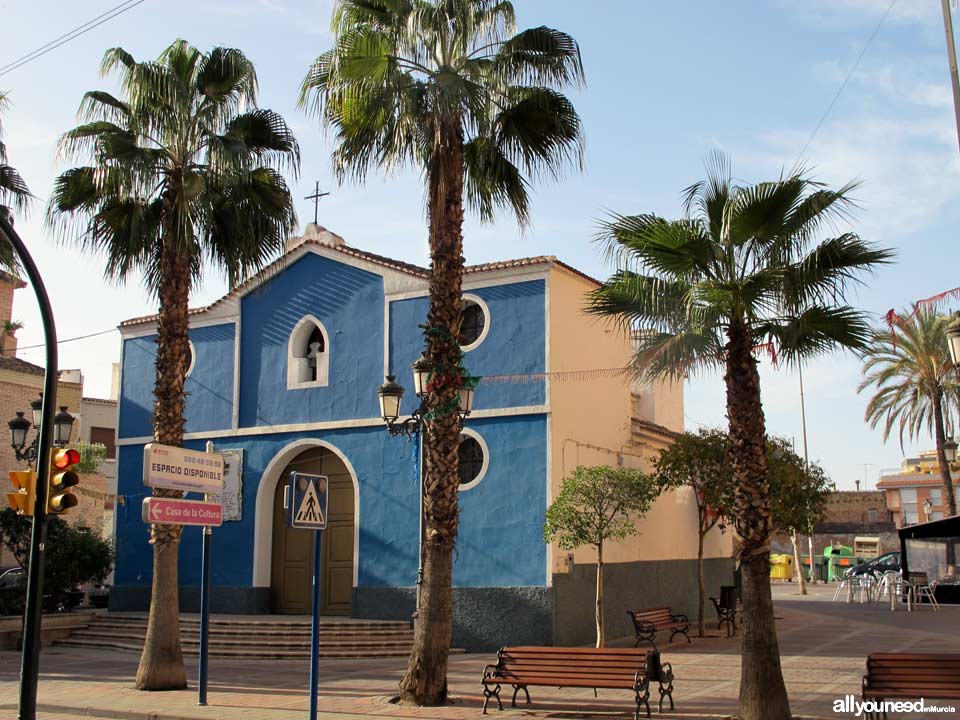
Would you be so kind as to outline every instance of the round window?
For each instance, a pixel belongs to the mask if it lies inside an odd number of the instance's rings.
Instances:
[[[461,434],[458,455],[459,488],[461,491],[470,489],[478,484],[486,474],[488,462],[488,452],[483,438],[473,430],[465,428]]]
[[[467,436],[462,439],[459,448],[459,466],[458,464],[460,483],[461,486],[471,483],[479,477],[483,464],[483,452],[479,443],[475,438]]]
[[[476,301],[465,299],[461,315],[460,344],[465,347],[470,346],[478,342],[482,335],[486,324],[486,320],[484,310]]]

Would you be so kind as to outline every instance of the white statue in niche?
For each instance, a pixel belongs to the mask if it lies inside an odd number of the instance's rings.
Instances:
[[[309,343],[309,349],[307,355],[308,365],[311,374],[310,381],[316,381],[318,377],[318,357],[322,351],[321,348],[321,342],[315,341]]]

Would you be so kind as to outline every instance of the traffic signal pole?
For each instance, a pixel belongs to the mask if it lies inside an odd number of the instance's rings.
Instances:
[[[37,489],[35,497],[30,549],[19,695],[19,720],[35,720],[39,662],[46,533],[47,495],[57,391],[58,363],[56,332],[53,314],[46,290],[39,272],[25,245],[4,213],[0,210],[0,232],[12,246],[22,264],[36,295],[43,325],[46,349],[46,364],[37,465]]]

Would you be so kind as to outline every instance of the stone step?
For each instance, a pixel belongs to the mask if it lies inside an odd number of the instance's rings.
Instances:
[[[221,657],[255,659],[309,659],[309,649],[297,650],[273,649],[269,647],[258,648],[256,653],[252,653],[250,648],[238,649],[219,648],[210,646],[209,657]],[[405,657],[409,655],[410,647],[388,648],[358,649],[346,648],[326,649],[321,646],[319,655],[323,658],[362,658]],[[56,641],[56,646],[110,649],[138,653],[142,652],[142,644],[104,640],[68,639]],[[195,656],[199,653],[198,648],[186,646],[182,648],[185,656]]]
[[[210,656],[258,659],[308,659],[310,654],[310,619],[302,617],[278,619],[269,616],[262,619],[256,616],[218,616],[210,620]],[[413,641],[413,632],[405,621],[370,621],[346,619],[321,620],[319,650],[322,657],[348,658],[403,657],[408,655]],[[113,649],[141,653],[146,633],[147,618],[145,614],[106,613],[85,628],[79,628],[68,637],[55,643],[62,646]],[[193,656],[199,652],[199,616],[180,617],[181,646],[184,653]]]
[[[281,620],[273,619],[278,616],[268,616],[272,619],[261,619],[256,616],[241,616],[233,617],[223,615],[210,617],[210,626],[270,628],[291,628],[310,627],[311,621],[310,616],[290,616]],[[370,620],[345,618],[336,620],[321,617],[321,627],[328,628],[401,629],[410,628],[409,621]],[[128,614],[111,612],[99,616],[98,622],[141,624],[146,626],[147,618],[146,614]],[[180,626],[200,625],[199,616],[180,616]]]
[[[259,641],[256,637],[229,638],[210,637],[210,646],[244,648],[282,648],[286,649],[301,648],[308,650],[310,645],[309,635],[305,638],[296,637],[280,640]],[[402,647],[409,648],[412,643],[412,638],[372,638],[356,639],[321,635],[319,647],[330,647],[372,648],[381,647]],[[144,635],[133,633],[101,633],[89,630],[77,630],[70,635],[70,640],[81,640],[144,643]],[[199,646],[199,638],[196,636],[181,637],[181,647]]]
[[[267,627],[257,628],[229,626],[223,627],[211,624],[210,629],[211,636],[265,638],[263,639],[309,637],[310,625],[291,628],[279,628]],[[321,635],[349,638],[375,638],[412,639],[413,632],[407,625],[400,629],[381,629],[349,626],[321,625]],[[120,623],[109,621],[98,621],[86,631],[94,631],[106,634],[125,633],[138,633],[142,635],[146,633],[146,624]],[[181,636],[195,636],[199,634],[199,626],[187,627],[181,625]]]

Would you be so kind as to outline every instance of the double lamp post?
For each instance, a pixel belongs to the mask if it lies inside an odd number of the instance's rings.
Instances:
[[[41,392],[39,397],[31,402],[32,421],[26,418],[24,411],[16,411],[16,416],[7,422],[11,435],[11,444],[18,462],[36,463],[39,451],[39,443],[41,432],[43,395]],[[63,447],[69,443],[75,418],[67,410],[67,406],[60,406],[54,417],[54,423],[53,444],[57,447]],[[28,446],[26,440],[31,427],[35,427],[37,432],[32,443]]]
[[[400,420],[402,398],[405,391],[404,387],[397,383],[395,375],[387,375],[385,383],[380,386],[377,391],[382,416],[390,436],[403,436],[409,439],[417,438],[419,498],[418,569],[416,583],[416,609],[411,620],[415,621],[419,613],[424,570],[424,540],[425,534],[422,427],[429,410],[427,405],[428,385],[433,375],[431,365],[422,354],[411,366],[415,396],[419,397],[420,405],[407,418]],[[471,413],[474,391],[472,387],[466,386],[459,389],[459,406],[457,412],[461,421]]]

